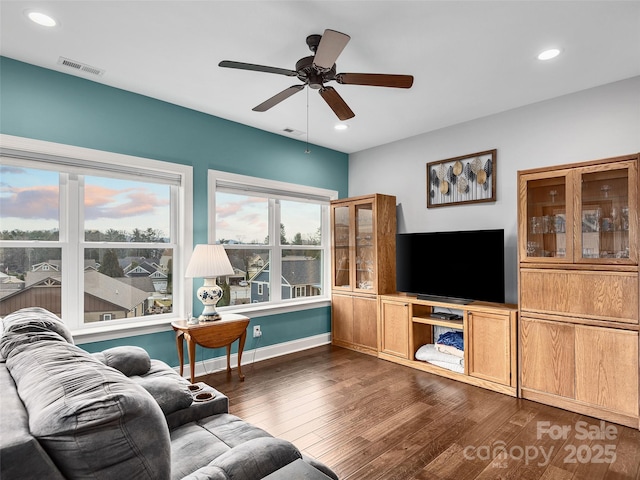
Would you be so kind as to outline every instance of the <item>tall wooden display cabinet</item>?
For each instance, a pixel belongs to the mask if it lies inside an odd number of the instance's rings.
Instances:
[[[374,194],[338,200],[331,202],[332,258],[332,344],[371,354],[377,355],[378,334],[377,329],[377,295],[396,292],[396,261],[395,257],[396,227],[396,196]]]
[[[638,154],[595,161],[519,172],[518,226],[519,230],[520,390],[522,397],[639,429],[639,311]]]

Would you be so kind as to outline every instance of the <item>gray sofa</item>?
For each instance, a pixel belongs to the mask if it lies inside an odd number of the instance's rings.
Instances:
[[[338,478],[331,470],[319,462],[303,456],[291,443],[271,436],[266,432],[228,413],[228,398],[204,383],[192,385],[164,363],[151,359],[140,347],[117,347],[92,355],[74,345],[69,332],[58,317],[41,308],[26,308],[3,318],[0,342],[0,476],[3,480],[24,479],[180,479],[294,479],[298,478],[319,479]]]

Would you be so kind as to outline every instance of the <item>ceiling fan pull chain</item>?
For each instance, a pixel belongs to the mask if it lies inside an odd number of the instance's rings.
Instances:
[[[309,88],[305,91],[307,92],[306,111],[306,121],[307,125],[306,132],[306,147],[305,152],[306,154],[310,154],[311,152],[309,148]]]

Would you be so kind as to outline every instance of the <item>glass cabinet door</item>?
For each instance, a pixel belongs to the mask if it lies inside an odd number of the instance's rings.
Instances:
[[[350,267],[350,210],[349,206],[339,206],[334,209],[333,221],[334,223],[332,227],[334,234],[334,249],[333,254],[334,270],[333,287],[344,288],[349,288],[351,284]]]
[[[592,170],[582,170],[578,172],[580,176],[580,216],[581,222],[579,240],[580,244],[576,251],[576,256],[579,261],[586,262],[609,263],[628,263],[631,257],[630,246],[631,215],[637,215],[636,210],[630,204],[630,172],[629,164],[615,164]]]
[[[375,271],[374,267],[375,255],[375,247],[373,227],[373,203],[368,203],[364,204],[355,204],[355,288],[361,290],[373,291],[375,284]]]
[[[526,184],[525,216],[524,220],[525,224],[521,227],[526,238],[525,251],[520,253],[522,259],[546,259],[550,261],[571,261],[572,252],[571,237],[571,210],[572,190],[567,171],[560,172],[554,172],[554,176],[533,176],[524,180]]]

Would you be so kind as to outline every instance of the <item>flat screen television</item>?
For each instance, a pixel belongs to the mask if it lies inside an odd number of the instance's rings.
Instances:
[[[482,301],[504,303],[505,297],[504,252],[504,229],[483,230],[397,234],[396,247],[397,291],[418,295],[418,298],[445,301],[450,303],[465,304],[475,301]]]

